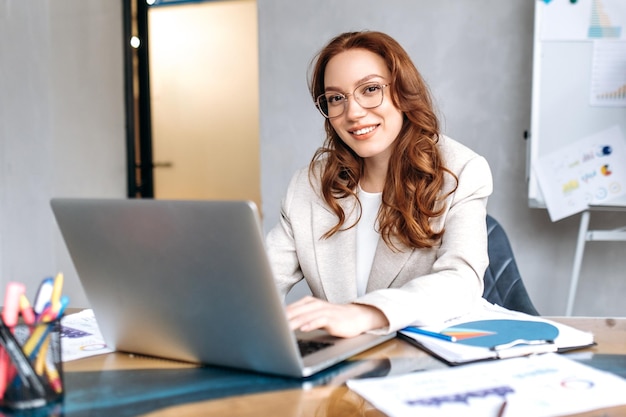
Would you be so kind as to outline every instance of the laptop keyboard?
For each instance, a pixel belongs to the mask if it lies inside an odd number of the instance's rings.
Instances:
[[[301,356],[305,356],[316,352],[332,345],[332,343],[313,340],[304,340],[298,339],[297,341]]]

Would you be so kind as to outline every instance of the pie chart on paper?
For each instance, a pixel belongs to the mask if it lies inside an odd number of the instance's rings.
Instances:
[[[440,332],[456,338],[456,343],[487,348],[498,345],[506,344],[520,339],[525,340],[544,340],[553,341],[558,336],[559,332],[558,328],[551,324],[537,321],[523,320],[484,320],[480,321],[469,322],[449,327]]]

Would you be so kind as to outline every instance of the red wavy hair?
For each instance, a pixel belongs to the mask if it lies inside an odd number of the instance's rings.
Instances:
[[[378,223],[381,235],[387,245],[395,250],[399,250],[392,238],[409,248],[431,248],[440,240],[445,230],[433,230],[429,220],[442,214],[444,207],[439,203],[449,194],[441,195],[445,174],[449,174],[457,181],[456,176],[444,166],[437,144],[440,135],[439,122],[434,110],[428,86],[404,49],[392,37],[380,32],[364,31],[343,33],[334,38],[322,49],[313,61],[310,85],[310,93],[314,100],[325,91],[324,78],[326,67],[331,58],[344,51],[356,48],[368,50],[383,58],[391,74],[389,96],[393,103],[403,114],[403,126],[393,145],[394,151],[390,159],[387,176],[382,195],[382,202],[378,215]],[[316,151],[310,164],[309,174],[314,175],[319,170],[322,197],[337,216],[339,222],[322,237],[327,238],[344,229],[346,215],[337,200],[354,196],[360,206],[356,192],[365,162],[343,142],[326,119],[325,124],[326,138],[323,146]],[[354,227],[356,223],[346,227]]]

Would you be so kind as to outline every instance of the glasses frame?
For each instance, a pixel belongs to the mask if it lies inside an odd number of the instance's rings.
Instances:
[[[333,119],[344,115],[348,105],[348,97],[350,96],[354,97],[355,102],[359,104],[362,108],[367,109],[371,109],[379,107],[383,102],[385,97],[384,90],[387,87],[391,84],[391,82],[384,84],[372,81],[360,84],[356,86],[352,93],[347,93],[337,92],[336,94],[344,97],[343,105],[343,109],[341,113],[335,116],[330,116],[325,113],[322,109],[320,102],[321,99],[326,97],[327,92],[322,94],[317,97],[315,101],[315,105],[318,110],[325,118],[329,119]],[[381,88],[381,99],[380,103],[374,106],[369,107],[362,105],[356,97],[355,94],[356,91],[366,85],[379,85]]]

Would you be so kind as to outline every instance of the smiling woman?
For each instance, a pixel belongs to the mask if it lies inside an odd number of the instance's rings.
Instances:
[[[491,173],[486,160],[458,142],[441,134],[427,86],[406,52],[395,40],[382,32],[345,32],[331,40],[315,58],[310,85],[311,97],[324,118],[326,135],[325,143],[314,155],[310,165],[295,173],[283,202],[280,223],[268,234],[267,245],[279,288],[285,294],[299,281],[305,279],[313,295],[288,305],[287,314],[293,328],[308,331],[321,328],[337,336],[349,337],[368,331],[390,333],[411,324],[423,324],[462,315],[481,302],[483,275],[487,264],[486,201],[492,190]]]

